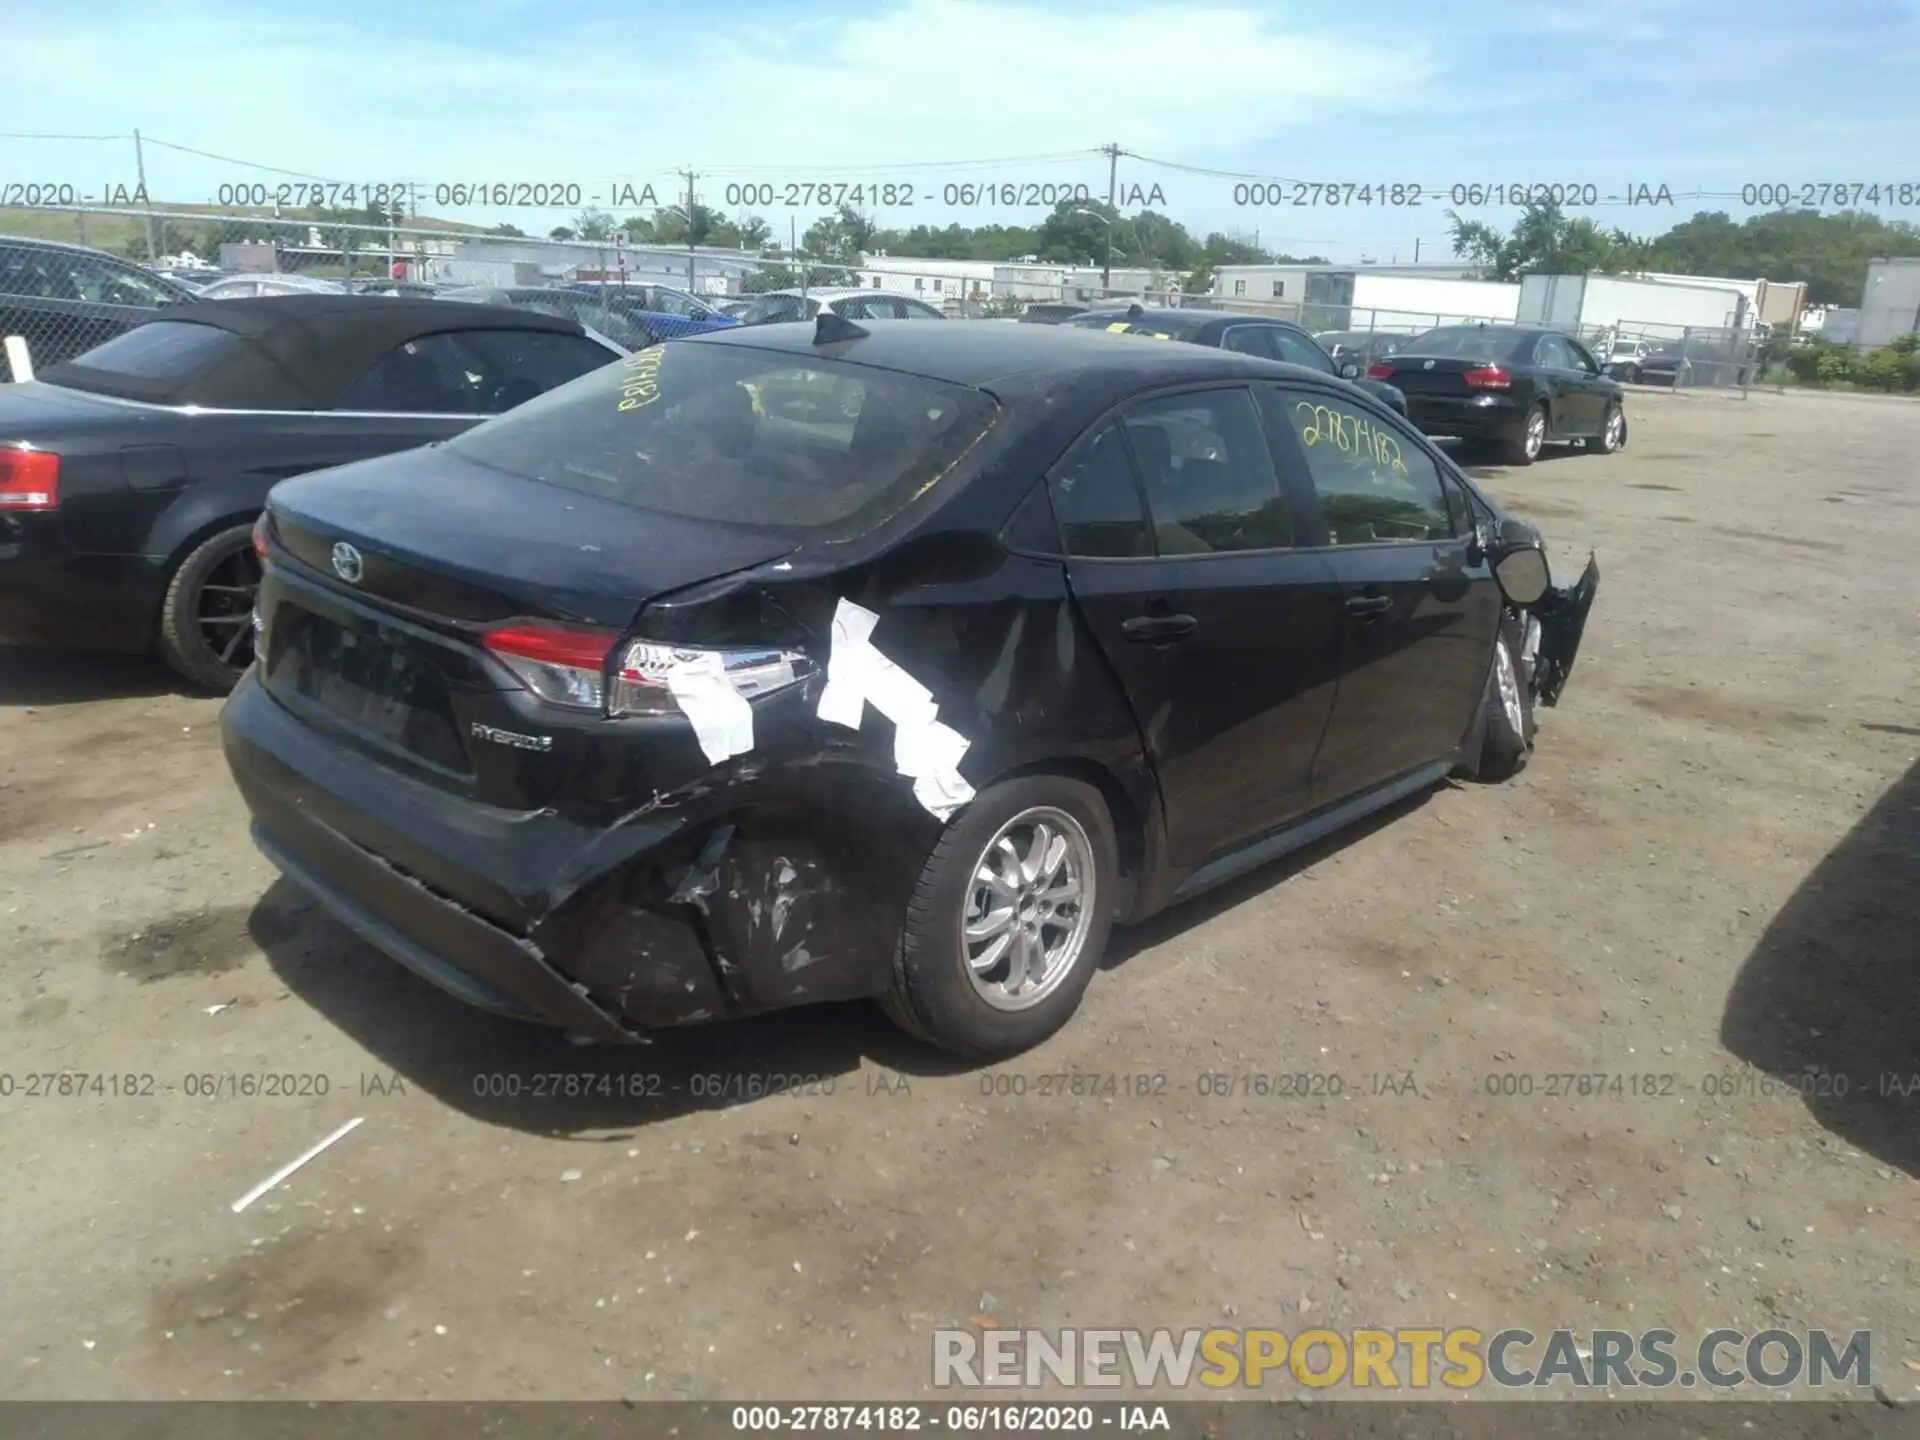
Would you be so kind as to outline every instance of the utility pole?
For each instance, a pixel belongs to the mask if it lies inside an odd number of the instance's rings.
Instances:
[[[150,201],[146,195],[146,188],[142,141],[140,131],[136,128],[133,132],[136,155],[137,182],[142,204],[150,209]],[[147,258],[150,264],[156,259],[155,239],[151,217],[146,220],[146,238]]]
[[[695,188],[696,174],[691,168],[680,172],[687,181],[686,215],[688,248],[687,271],[689,293],[698,294],[695,282]]]
[[[1106,250],[1103,260],[1103,292],[1111,292],[1111,260],[1113,249],[1113,229],[1115,213],[1118,159],[1123,152],[1117,144],[1110,143],[1100,148],[1109,157],[1110,165],[1107,204],[1107,221]]]

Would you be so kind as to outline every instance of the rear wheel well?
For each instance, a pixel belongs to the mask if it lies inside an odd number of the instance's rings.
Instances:
[[[1145,820],[1111,771],[1097,762],[1082,758],[1060,758],[1024,764],[996,777],[996,782],[1032,774],[1054,774],[1082,781],[1098,789],[1107,807],[1116,842],[1116,852],[1121,873],[1119,879],[1123,904],[1116,909],[1116,917],[1123,919],[1132,909],[1142,884],[1146,846]]]
[[[152,606],[151,627],[156,633],[161,622],[166,592],[179,568],[194,551],[207,540],[225,530],[241,524],[253,524],[264,510],[264,506],[256,509],[209,519],[176,542],[169,550],[158,575],[157,593]]]

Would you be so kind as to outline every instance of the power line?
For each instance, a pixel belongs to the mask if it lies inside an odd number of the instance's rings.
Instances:
[[[217,154],[165,141],[152,136],[144,136],[145,143],[196,156],[245,167],[325,183],[339,183],[332,177],[273,166],[234,157]]]
[[[0,132],[0,139],[17,140],[115,141],[124,141],[133,138],[129,133],[106,135],[89,135],[42,133]]]

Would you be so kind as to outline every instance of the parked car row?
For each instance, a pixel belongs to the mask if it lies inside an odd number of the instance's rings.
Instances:
[[[1362,377],[1297,327],[1258,318],[1128,306],[1023,329],[988,320],[892,326],[911,303],[867,291],[760,297],[735,324],[681,313],[700,332],[630,349],[601,327],[642,324],[667,300],[584,287],[419,298],[345,291],[181,302],[0,394],[0,640],[157,650],[183,677],[228,696],[224,748],[263,854],[352,929],[463,1001],[600,1042],[820,1001],[874,998],[910,1033],[963,1056],[1002,1056],[1038,1043],[1072,1016],[1117,924],[1140,920],[1460,772],[1498,781],[1521,769],[1573,666],[1600,575],[1555,576],[1541,534],[1490,499],[1423,431],[1520,433],[1525,459],[1548,440],[1593,435],[1617,449],[1606,381],[1521,326],[1432,332]]]

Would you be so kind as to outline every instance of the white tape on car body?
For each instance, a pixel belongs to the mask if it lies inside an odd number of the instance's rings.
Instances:
[[[879,616],[842,597],[833,619],[827,683],[815,711],[822,720],[858,730],[869,702],[895,725],[894,757],[898,772],[912,779],[917,800],[943,821],[974,797],[975,791],[957,769],[971,742],[937,719],[937,707],[929,690],[870,643]]]
[[[28,383],[35,378],[28,343],[25,338],[17,335],[7,335],[1,343],[14,383]]]
[[[700,652],[695,659],[679,655],[667,674],[668,689],[692,725],[709,763],[717,765],[734,756],[750,752],[754,748],[753,713],[750,701],[733,686],[725,672],[723,656],[715,652]]]

